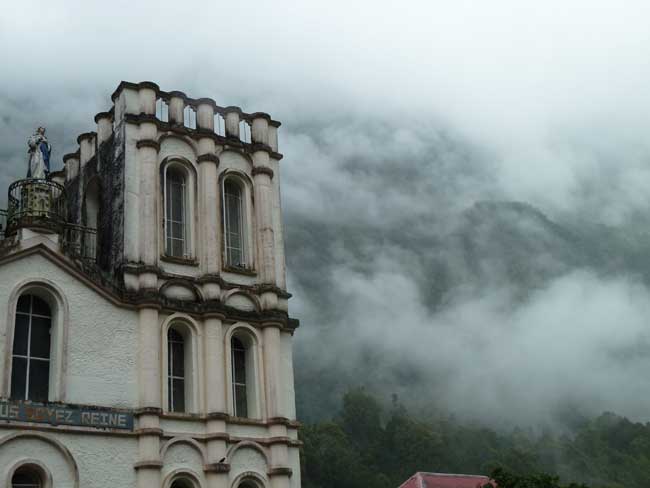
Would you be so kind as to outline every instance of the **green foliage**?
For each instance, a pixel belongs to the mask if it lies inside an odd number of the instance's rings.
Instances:
[[[363,487],[396,488],[417,471],[477,474],[490,474],[502,488],[647,488],[650,484],[650,424],[634,423],[610,412],[576,426],[574,431],[558,435],[550,431],[539,433],[515,428],[510,432],[499,432],[477,425],[463,425],[453,418],[418,419],[410,415],[404,407],[395,402],[387,412],[376,399],[363,389],[356,389],[344,394],[342,409],[334,420],[307,425],[301,429],[303,471],[302,475],[304,488],[359,488]],[[565,480],[576,480],[582,484],[567,484]]]

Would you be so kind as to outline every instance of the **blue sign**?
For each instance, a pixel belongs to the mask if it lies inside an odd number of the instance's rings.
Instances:
[[[133,430],[134,424],[134,418],[133,413],[129,411],[96,407],[55,404],[43,404],[10,400],[1,400],[0,405],[0,421],[17,421],[43,423],[53,425],[66,425],[88,427],[103,429],[112,429]]]

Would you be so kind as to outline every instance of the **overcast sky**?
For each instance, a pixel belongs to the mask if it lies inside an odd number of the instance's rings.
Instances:
[[[64,153],[74,151],[77,134],[94,129],[93,114],[109,108],[110,95],[120,80],[157,82],[164,90],[179,89],[194,97],[211,97],[221,105],[239,105],[246,111],[266,111],[281,122],[282,180],[294,314],[301,318],[296,354],[300,365],[363,367],[356,351],[369,346],[386,357],[386,364],[412,366],[427,398],[453,410],[498,419],[503,411],[515,411],[524,420],[544,419],[566,399],[595,413],[609,409],[641,419],[650,420],[648,290],[633,271],[624,267],[611,275],[588,267],[564,268],[522,301],[512,297],[513,284],[496,269],[484,287],[445,290],[444,304],[433,307],[423,284],[441,282],[434,269],[421,265],[437,252],[447,259],[436,240],[455,231],[463,211],[484,200],[527,202],[553,219],[587,221],[614,229],[637,227],[650,208],[650,3],[641,1],[377,1],[154,1],[57,1],[20,1],[0,15],[0,184],[26,173],[26,139],[36,126],[46,124],[58,166]],[[399,389],[398,380],[386,373],[386,392]],[[340,350],[346,350],[350,362],[339,361]],[[510,249],[498,250],[507,261]]]

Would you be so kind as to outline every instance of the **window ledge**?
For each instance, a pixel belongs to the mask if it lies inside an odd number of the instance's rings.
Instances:
[[[185,412],[178,412],[164,411],[160,417],[164,419],[185,420],[201,420],[202,418],[201,414],[197,413]]]
[[[233,266],[227,266],[229,265],[225,266],[224,265],[223,271],[232,273],[245,275],[250,276],[257,276],[257,272],[254,269],[250,268],[237,267]]]
[[[167,262],[184,265],[197,267],[199,265],[198,261],[194,258],[185,258],[172,256],[164,254],[160,256],[161,261]]]

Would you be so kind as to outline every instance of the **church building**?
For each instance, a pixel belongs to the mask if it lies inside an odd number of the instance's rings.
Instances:
[[[63,156],[64,170],[49,173],[49,147],[43,127],[30,139],[30,174],[9,186],[6,210],[0,211],[0,480],[0,488],[295,488],[301,486],[291,342],[299,322],[289,317],[280,193],[279,123],[264,112],[246,113],[236,106],[219,106],[210,98],[192,98],[179,91],[164,92],[153,82],[121,82],[113,94],[110,110],[95,115],[96,130],[79,135],[77,151]]]

